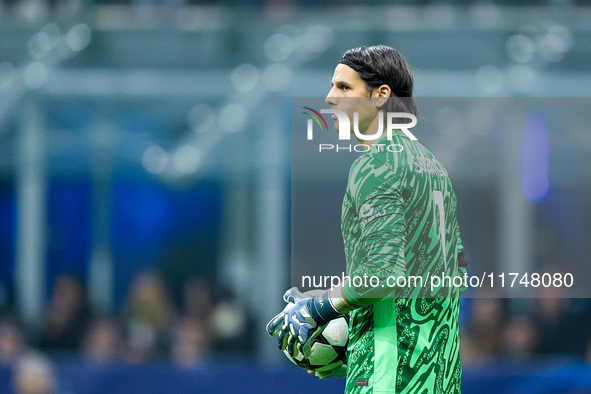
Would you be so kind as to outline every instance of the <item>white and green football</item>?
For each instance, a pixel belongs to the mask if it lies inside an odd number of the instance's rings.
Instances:
[[[291,357],[285,349],[284,353],[290,361],[302,368],[312,371],[319,372],[336,371],[340,367],[346,364],[346,354],[348,342],[348,327],[349,319],[348,315],[343,315],[329,322],[320,328],[320,332],[311,343],[311,354],[307,358],[301,353],[295,358]]]

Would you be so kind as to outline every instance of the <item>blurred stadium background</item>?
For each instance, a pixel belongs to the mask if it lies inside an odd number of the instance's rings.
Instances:
[[[591,7],[587,1],[403,1],[393,2],[313,1],[55,0],[1,0],[0,15],[0,392],[113,393],[182,393],[341,392],[343,380],[319,382],[289,364],[263,330],[266,323],[281,306],[280,296],[290,283],[290,97],[323,97],[327,92],[334,65],[344,50],[361,45],[384,43],[398,48],[416,70],[417,97],[587,97],[591,91]],[[566,261],[588,265],[591,230],[591,135],[581,132],[562,138],[557,130],[550,141],[550,187],[533,201],[520,194],[519,180],[504,182],[495,170],[477,177],[459,151],[441,161],[453,171],[466,243],[475,264],[501,260],[525,270]],[[587,298],[571,299],[552,294],[542,299],[467,298],[463,301],[462,328],[466,393],[591,393],[591,306]],[[324,205],[340,204],[344,183],[336,183]],[[473,157],[488,156],[485,142],[471,148]]]

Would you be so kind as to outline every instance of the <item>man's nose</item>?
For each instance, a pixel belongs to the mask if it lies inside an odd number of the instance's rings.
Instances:
[[[325,103],[332,106],[336,105],[336,97],[332,97],[331,95],[332,91],[332,88],[331,90],[328,94],[325,99]]]

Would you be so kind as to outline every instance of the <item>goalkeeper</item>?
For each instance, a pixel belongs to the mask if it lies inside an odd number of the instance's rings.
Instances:
[[[378,285],[363,287],[352,281],[332,290],[318,291],[306,298],[291,288],[284,297],[295,304],[273,318],[267,327],[269,334],[278,336],[280,349],[287,349],[292,356],[302,352],[306,355],[310,352],[309,346],[320,326],[342,314],[350,312],[349,344],[347,351],[347,370],[346,393],[460,393],[462,376],[459,335],[459,288],[389,287],[386,278],[420,277],[426,280],[433,275],[461,276],[467,271],[457,218],[456,196],[446,170],[425,147],[402,131],[394,129],[390,141],[385,131],[376,139],[368,138],[382,130],[379,119],[381,112],[404,112],[420,117],[412,97],[413,77],[405,58],[395,49],[382,45],[355,48],[345,52],[335,69],[326,102],[333,109],[344,111],[352,119],[357,112],[359,130],[367,139],[356,136],[359,142],[374,147],[358,157],[351,167],[342,207],[341,226],[345,248],[347,275],[351,278],[376,277],[381,281]],[[396,149],[373,149],[388,144],[395,145]]]

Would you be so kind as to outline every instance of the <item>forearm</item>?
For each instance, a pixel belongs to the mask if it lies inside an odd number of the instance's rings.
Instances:
[[[374,293],[372,298],[367,297],[365,298],[360,297],[352,291],[348,288],[342,286],[338,286],[324,291],[312,299],[311,304],[312,316],[323,324],[339,316],[359,308],[373,303],[384,297],[376,298]],[[389,289],[387,295],[394,289]],[[351,293],[356,295],[351,296]]]

